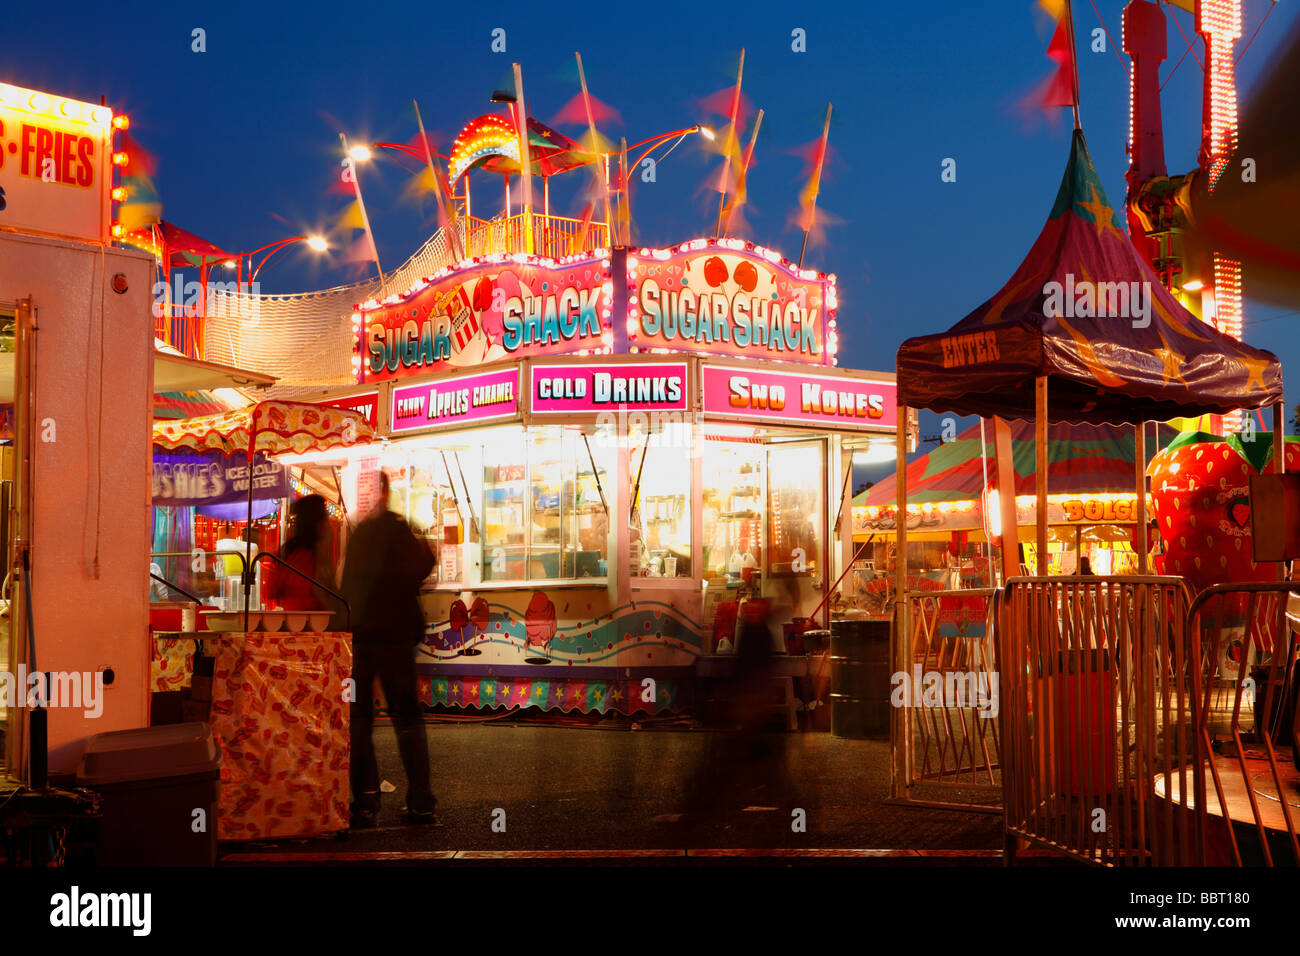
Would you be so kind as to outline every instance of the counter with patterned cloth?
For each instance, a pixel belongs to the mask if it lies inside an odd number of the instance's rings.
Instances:
[[[349,772],[349,694],[343,682],[352,676],[351,635],[343,632],[315,633],[250,632],[222,634],[216,643],[210,723],[223,755],[218,837],[224,841],[313,836],[348,829]]]

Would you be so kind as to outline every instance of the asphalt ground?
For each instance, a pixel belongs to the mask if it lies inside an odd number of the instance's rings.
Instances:
[[[229,863],[338,861],[388,858],[414,860],[478,854],[566,858],[582,851],[656,851],[669,858],[689,850],[760,849],[769,852],[837,851],[834,856],[849,857],[849,850],[900,851],[876,856],[955,858],[995,859],[1002,846],[1001,815],[906,806],[889,803],[890,753],[889,742],[841,739],[826,733],[774,733],[750,736],[694,729],[635,729],[627,722],[572,727],[498,721],[471,723],[429,722],[427,729],[439,821],[437,826],[402,826],[399,820],[405,784],[391,724],[381,720],[375,733],[380,775],[397,789],[384,795],[377,827],[336,836],[269,843],[221,844],[222,858]]]

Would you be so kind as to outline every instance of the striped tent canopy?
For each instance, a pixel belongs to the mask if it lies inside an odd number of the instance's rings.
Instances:
[[[160,392],[154,394],[154,412],[153,416],[155,420],[177,420],[219,414],[229,410],[229,406],[210,391],[185,391],[183,392]]]
[[[356,411],[288,401],[265,401],[257,404],[219,414],[176,421],[156,421],[153,430],[153,445],[161,449],[219,450],[226,454],[255,451],[270,455],[289,453],[299,454],[367,443],[374,440],[374,433],[365,416]]]
[[[1134,435],[1131,427],[1054,424],[1048,427],[1048,489],[1051,494],[1085,494],[1132,493],[1135,484]],[[907,465],[908,505],[945,502],[979,501],[984,487],[984,463],[981,457],[979,423]],[[1011,421],[1012,450],[1018,496],[1035,494],[1036,456],[1033,424],[1025,421]],[[895,507],[896,482],[885,479],[855,497],[853,504],[889,508]],[[985,451],[989,488],[996,488],[996,456],[992,424],[985,426]],[[1157,443],[1147,439],[1148,459],[1173,438],[1176,431],[1161,425]]]

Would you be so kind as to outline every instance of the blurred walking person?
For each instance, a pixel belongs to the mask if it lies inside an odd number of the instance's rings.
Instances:
[[[745,603],[740,610],[741,625],[737,637],[732,676],[717,688],[723,728],[711,732],[704,760],[686,790],[685,821],[692,827],[707,826],[729,819],[735,824],[738,814],[751,805],[781,806],[791,794],[787,763],[787,734],[771,732],[773,679],[775,675],[774,628],[778,625],[777,611],[768,600],[756,600]]]
[[[326,501],[321,495],[312,494],[296,500],[290,507],[291,521],[291,534],[279,557],[300,574],[296,574],[287,568],[272,564],[265,573],[264,600],[280,608],[293,611],[332,609],[328,595],[312,582],[316,581],[333,588],[335,583],[332,566],[326,554],[330,527]]]
[[[403,823],[434,824],[436,800],[431,787],[427,739],[417,694],[415,651],[425,632],[425,620],[418,598],[420,586],[436,562],[426,542],[414,534],[403,518],[388,509],[390,490],[388,476],[380,472],[381,498],[376,510],[356,527],[347,546],[341,588],[351,607],[356,699],[351,706],[351,759],[352,827],[362,828],[374,825],[380,808],[379,778],[373,742],[374,704],[373,683],[378,677],[393,721],[407,783],[406,804],[401,816]]]

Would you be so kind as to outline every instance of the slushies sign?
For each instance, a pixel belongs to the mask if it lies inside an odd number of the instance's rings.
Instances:
[[[628,343],[639,350],[666,349],[827,365],[833,365],[837,344],[835,326],[836,294],[834,276],[794,267],[774,253],[737,240],[696,240],[668,250],[640,250],[628,258],[629,298]]]
[[[355,317],[364,380],[392,379],[433,371],[475,367],[489,362],[526,356],[601,349],[613,340],[607,334],[610,307],[609,260],[594,256],[565,263],[548,260],[521,261],[503,257],[501,262],[487,262],[433,278],[402,297],[367,303]]]

